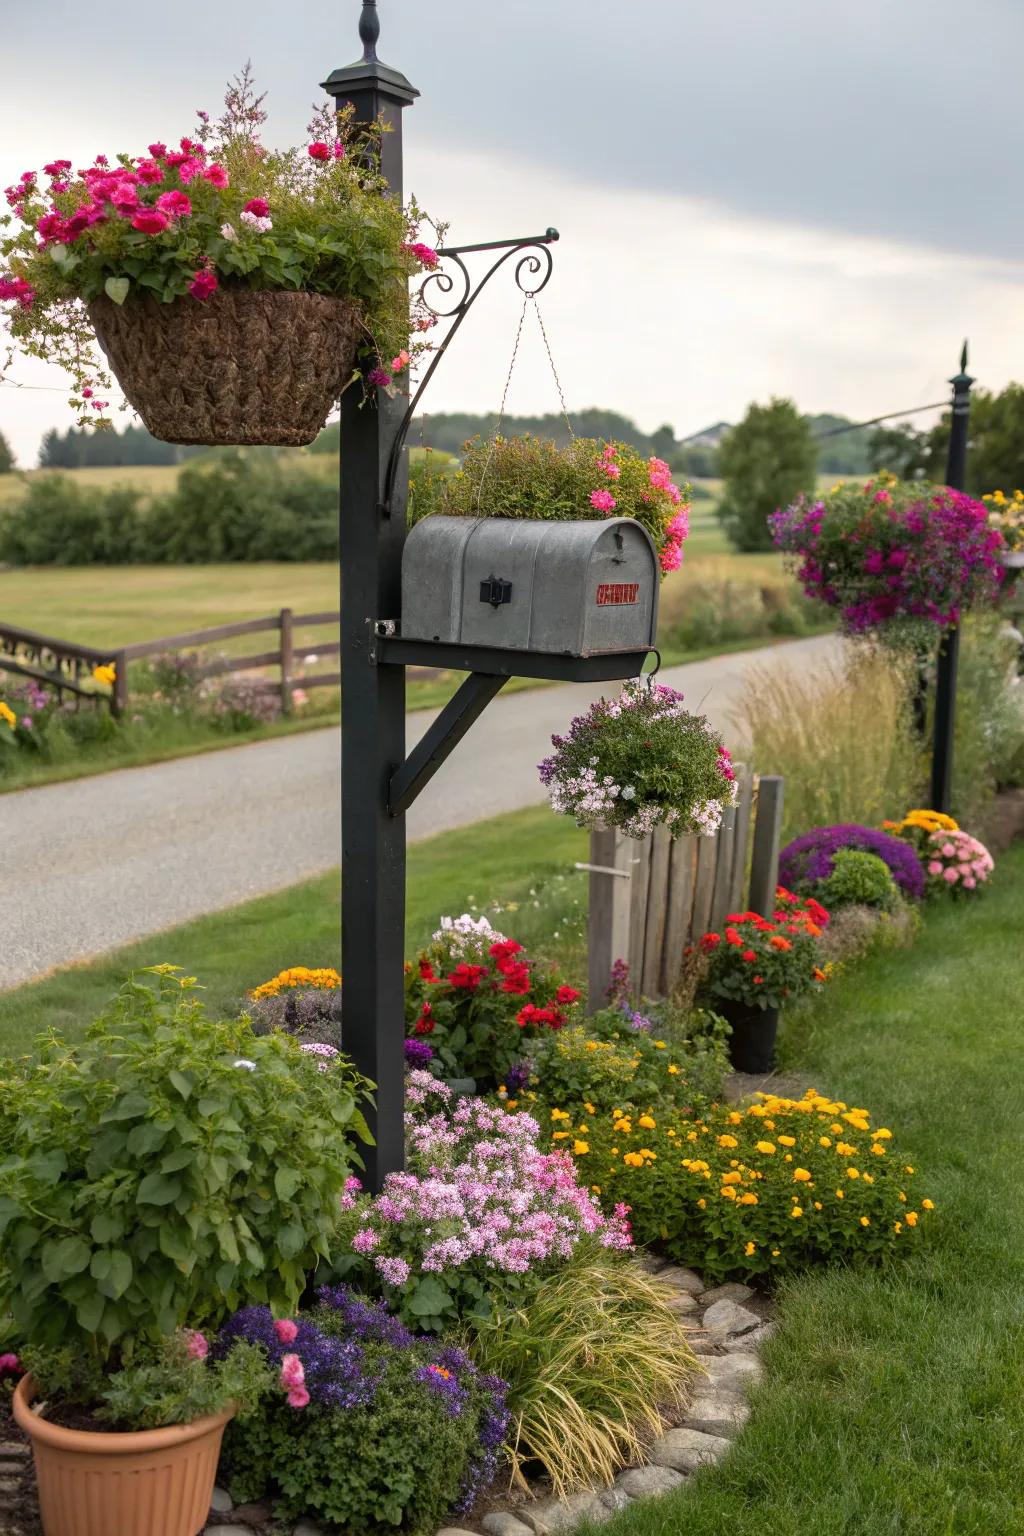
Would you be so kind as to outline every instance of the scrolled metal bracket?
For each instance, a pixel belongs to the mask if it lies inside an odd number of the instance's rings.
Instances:
[[[437,319],[453,322],[439,346],[412,397],[395,435],[389,455],[385,479],[383,508],[389,516],[400,456],[413,418],[422,397],[444,355],[476,300],[498,270],[519,252],[514,271],[516,285],[525,296],[533,296],[545,288],[553,269],[553,257],[549,247],[560,238],[557,229],[549,228],[542,235],[438,249],[439,267],[426,275],[419,289],[419,299]],[[485,252],[502,252],[475,285],[464,257]],[[433,300],[445,301],[454,291],[460,295],[450,307],[442,308]],[[451,262],[455,270],[444,270],[444,262]]]

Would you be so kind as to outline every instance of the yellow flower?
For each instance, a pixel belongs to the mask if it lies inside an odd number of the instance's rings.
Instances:
[[[823,1208],[821,1201],[814,1201],[814,1209],[817,1211],[821,1211]]]
[[[856,1147],[848,1143],[840,1141],[836,1143],[835,1149],[838,1156],[846,1158],[850,1157],[856,1153],[857,1149]]]
[[[844,1191],[841,1189],[836,1189],[835,1193],[835,1197],[840,1200],[845,1198]]]
[[[735,1189],[730,1186],[723,1186],[720,1190],[720,1195],[725,1198],[732,1200],[736,1199]]]
[[[874,1178],[871,1174],[864,1173],[862,1176],[863,1180],[866,1184],[870,1185],[874,1183]]]
[[[706,1208],[706,1201],[703,1197],[697,1200],[697,1207],[702,1210]]]
[[[915,1211],[908,1211],[905,1218],[907,1225],[911,1227],[916,1227],[919,1218]]]
[[[642,1167],[644,1164],[644,1158],[637,1152],[628,1152],[623,1156],[623,1160],[626,1165],[634,1167]]]
[[[870,1218],[866,1216],[862,1215],[859,1219],[861,1227],[868,1227],[870,1224]]]
[[[887,1128],[880,1128],[873,1133],[875,1142],[893,1138],[892,1137],[892,1132]]]
[[[655,1048],[663,1050],[667,1048],[665,1041],[654,1041],[653,1044]]]
[[[826,1136],[819,1137],[819,1145],[824,1148],[828,1148],[832,1146],[832,1142],[830,1138]]]
[[[573,1147],[573,1154],[579,1156],[589,1153],[589,1143],[583,1140],[575,1139]]]
[[[753,1255],[756,1250],[756,1244],[751,1241],[748,1241],[744,1249],[745,1256],[749,1257]]]
[[[617,1134],[631,1134],[632,1130],[632,1124],[630,1118],[624,1117],[614,1122],[613,1131]]]
[[[796,1140],[794,1137],[780,1134],[777,1139],[780,1144],[786,1147],[791,1147],[796,1144]]]
[[[904,1171],[908,1174],[914,1175],[915,1169],[911,1166],[905,1164]]]
[[[570,1115],[565,1111],[557,1108],[551,1109],[551,1118],[552,1122],[563,1121],[569,1121]]]
[[[116,679],[116,668],[114,664],[102,664],[94,667],[92,673],[93,679],[104,686],[112,687]]]
[[[557,1131],[552,1133],[553,1135],[553,1139],[567,1139],[571,1133],[567,1131]]]
[[[598,1049],[598,1043],[594,1041],[585,1041],[585,1050],[594,1051]]]
[[[595,1106],[589,1102],[585,1102],[584,1107],[586,1112],[592,1115],[596,1113]]]
[[[792,1153],[787,1152],[784,1156],[784,1162],[790,1163],[793,1161],[793,1157]]]
[[[903,1225],[900,1221],[896,1221],[893,1225],[893,1230],[897,1235],[901,1233],[903,1229]]]
[[[900,1191],[898,1194],[898,1198],[902,1203],[906,1203],[907,1197],[904,1191]]]
[[[746,1191],[738,1197],[738,1203],[742,1205],[754,1205],[758,1204],[758,1198],[752,1191]]]
[[[793,1178],[795,1182],[810,1182],[812,1178],[811,1172],[801,1167],[797,1167],[793,1173]]]
[[[14,713],[6,702],[0,700],[0,719],[4,720],[13,730],[16,725],[16,717]]]
[[[734,1185],[742,1182],[742,1175],[736,1171],[729,1171],[721,1176],[723,1185]]]
[[[656,1121],[651,1115],[646,1114],[639,1117],[637,1124],[646,1129],[652,1129],[656,1128]]]
[[[880,1156],[885,1156],[886,1152],[884,1146],[876,1142],[871,1145],[870,1150],[873,1155]]]
[[[595,1184],[590,1187],[592,1192],[600,1196],[602,1192],[602,1186]]]
[[[777,1248],[774,1248],[771,1250],[772,1256],[780,1256],[781,1251]]]
[[[670,1063],[667,1070],[670,1075],[677,1075],[680,1070],[677,1064]]]
[[[789,1214],[791,1218],[798,1218],[802,1217],[804,1213],[802,1208],[798,1205],[793,1206]]]
[[[739,1144],[736,1138],[727,1134],[722,1134],[717,1139],[718,1145],[724,1148],[735,1148]]]
[[[729,1124],[736,1125],[741,1124],[743,1116],[735,1111],[731,1111],[728,1117]]]
[[[758,1141],[756,1144],[756,1150],[761,1153],[767,1155],[773,1154],[776,1150],[775,1145],[768,1141]]]
[[[923,1199],[921,1203],[923,1209],[930,1211],[935,1209],[934,1204],[930,1199]]]
[[[860,1177],[859,1170],[856,1168],[851,1166],[846,1169],[847,1178],[856,1179]]]

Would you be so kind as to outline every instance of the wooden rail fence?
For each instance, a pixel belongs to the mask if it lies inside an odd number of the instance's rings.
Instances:
[[[264,679],[257,686],[280,696],[282,712],[291,713],[295,688],[340,687],[340,671],[307,675],[296,681],[295,665],[312,657],[339,655],[339,639],[301,645],[294,643],[295,631],[327,625],[340,626],[339,611],[295,615],[291,608],[283,608],[276,614],[109,649],[85,646],[0,623],[0,669],[52,686],[60,695],[107,704],[115,717],[124,713],[129,703],[130,662],[170,652],[203,646],[250,634],[276,632],[280,638],[276,648],[248,655],[220,655],[203,664],[197,675],[202,678],[269,667],[280,668],[279,680]],[[99,666],[114,666],[114,681],[109,690],[98,690],[92,673]]]
[[[719,927],[728,911],[751,909],[769,916],[775,906],[784,788],[782,777],[762,776],[740,769],[738,805],[727,809],[719,833],[713,837],[688,836],[672,841],[666,828],[660,827],[645,839],[630,839],[614,828],[591,831],[590,862],[576,867],[590,871],[588,933],[588,1000],[591,1013],[604,1006],[614,961],[625,961],[630,967],[631,990],[639,997],[669,996],[678,981],[684,949],[708,930]]]

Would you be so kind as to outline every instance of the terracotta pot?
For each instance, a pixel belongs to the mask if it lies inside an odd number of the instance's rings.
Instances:
[[[735,1071],[753,1074],[767,1074],[775,1068],[775,1048],[779,1013],[778,1009],[764,1009],[734,1001],[718,1001],[713,1006],[729,1023],[732,1029],[729,1044],[730,1061]]]
[[[174,443],[224,445],[306,445],[314,440],[352,373],[361,330],[361,310],[349,300],[310,293],[220,289],[204,301],[187,297],[164,305],[154,298],[130,299],[119,306],[103,295],[88,305],[88,314],[111,368],[127,398],[154,437]]]
[[[196,1536],[207,1520],[224,1428],[233,1415],[231,1410],[186,1424],[133,1433],[80,1431],[64,1428],[34,1414],[30,1406],[37,1392],[28,1374],[19,1383],[13,1398],[14,1417],[32,1442],[44,1536]]]

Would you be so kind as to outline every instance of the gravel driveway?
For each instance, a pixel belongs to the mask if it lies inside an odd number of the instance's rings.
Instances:
[[[278,889],[337,866],[340,837],[339,736],[331,728],[0,796],[0,845],[3,849],[3,881],[0,890],[0,989],[12,987],[61,965],[80,960],[208,912]],[[407,818],[413,840],[544,800],[536,769],[552,734],[610,685],[570,685],[526,691],[495,700],[412,808]],[[840,642],[828,635],[668,669],[663,676],[734,739],[728,716],[748,668],[769,656],[801,665],[837,654]],[[425,730],[434,714],[416,711],[407,718],[410,744]]]

